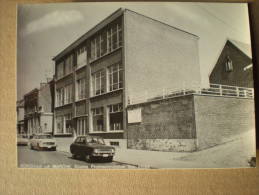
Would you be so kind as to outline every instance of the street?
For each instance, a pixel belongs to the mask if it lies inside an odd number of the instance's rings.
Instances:
[[[72,158],[70,153],[65,152],[53,151],[42,151],[32,150],[27,146],[18,146],[17,148],[18,160],[18,167],[23,168],[80,168],[95,168],[99,169],[106,168],[110,169],[115,168],[113,169],[137,168],[134,166],[123,163],[115,162],[99,162],[88,163],[83,160],[79,159],[74,159]]]

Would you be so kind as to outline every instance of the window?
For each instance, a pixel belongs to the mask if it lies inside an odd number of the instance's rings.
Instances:
[[[60,88],[56,90],[56,106],[60,106],[64,105],[64,88]]]
[[[92,117],[93,115],[92,121],[93,127],[93,131],[104,131],[104,123],[103,112],[103,108],[101,107],[99,108],[92,109]]]
[[[233,66],[232,61],[228,55],[225,66],[226,67],[226,71],[229,72],[233,71]]]
[[[70,84],[64,87],[64,104],[72,103],[73,99],[72,101],[72,84]]]
[[[71,55],[67,57],[65,61],[65,71],[64,75],[70,74],[72,72],[73,60],[73,55]]]
[[[85,135],[87,133],[86,130],[86,125],[87,127],[86,122],[86,117],[81,117],[77,119],[77,135]]]
[[[119,142],[110,142],[110,145],[113,146],[119,146]]]
[[[60,134],[63,133],[63,116],[57,116],[56,119],[56,132]]]
[[[83,48],[82,46],[79,50],[78,48],[77,55],[77,68],[79,68],[87,64],[87,50],[85,45]]]
[[[64,114],[65,122],[65,132],[68,133],[72,133],[72,113],[70,113],[65,115]]]
[[[116,49],[122,45],[122,33],[121,24],[114,24],[114,25],[96,36],[92,39],[91,44],[91,60],[93,60],[97,59],[102,56]]]
[[[115,64],[117,65],[114,65],[108,68],[109,81],[108,82],[108,89],[109,91],[113,91],[119,89],[123,87],[123,75],[122,66],[119,64]]]
[[[92,95],[94,96],[102,94],[105,92],[105,77],[104,70],[97,72],[92,75]]]
[[[64,62],[61,62],[57,64],[57,77],[58,79],[64,76]]]
[[[110,128],[109,126],[110,131],[117,130],[122,130],[123,128],[123,113],[122,104],[120,103],[121,104],[117,104],[111,105],[109,107],[109,120]]]
[[[111,27],[111,28],[107,30],[107,51],[110,52],[116,49],[121,46],[122,46],[122,33],[121,24],[115,24],[115,25]]]
[[[77,100],[80,100],[85,98],[86,96],[86,89],[85,78],[77,80],[77,93],[76,91],[77,96]]]

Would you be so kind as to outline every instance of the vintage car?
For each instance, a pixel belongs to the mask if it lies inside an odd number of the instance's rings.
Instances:
[[[35,136],[34,134],[30,140],[30,148],[33,149],[42,150],[44,149],[53,150],[55,151],[57,146],[56,141],[52,136],[53,135],[45,134],[36,134]]]
[[[114,154],[115,156],[115,148],[110,146],[105,145],[105,144],[104,140],[100,137],[96,136],[85,135],[87,136],[78,136],[75,140],[70,146],[70,152],[72,153],[72,157],[75,158],[79,157],[83,158],[88,162],[99,159],[102,159],[110,163],[113,159]]]
[[[26,145],[24,146],[28,145],[28,136],[24,134],[19,134],[17,137],[17,145]]]

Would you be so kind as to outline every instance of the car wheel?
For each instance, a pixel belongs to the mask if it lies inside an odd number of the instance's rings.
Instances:
[[[85,161],[87,162],[91,162],[92,160],[91,156],[87,154],[86,156],[85,154]]]

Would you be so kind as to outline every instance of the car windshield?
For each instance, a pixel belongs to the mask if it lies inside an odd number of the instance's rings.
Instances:
[[[51,139],[53,137],[50,135],[38,135],[34,138],[39,139]]]
[[[90,143],[102,144],[103,146],[105,144],[103,139],[98,137],[87,137],[87,142]]]

